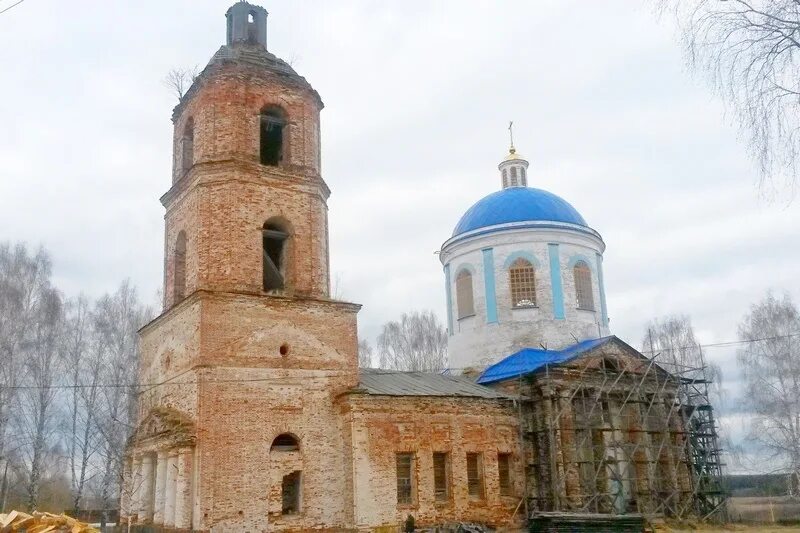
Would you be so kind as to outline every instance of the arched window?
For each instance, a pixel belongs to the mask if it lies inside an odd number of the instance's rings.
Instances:
[[[194,123],[193,118],[189,118],[186,123],[181,141],[181,176],[185,175],[192,167],[194,160],[193,146],[194,142]]]
[[[173,281],[173,303],[177,304],[185,297],[186,285],[186,238],[184,230],[178,233],[174,250]]]
[[[282,514],[287,515],[296,514],[300,512],[301,500],[301,482],[302,472],[297,470],[283,476],[281,488],[281,492]],[[270,448],[270,453],[293,452],[299,450],[299,443],[297,438],[293,435],[289,433],[284,433],[276,437],[273,441]]]
[[[503,186],[504,188],[508,187],[508,176],[507,169],[503,169],[502,172],[502,180]]]
[[[286,251],[289,234],[287,226],[274,219],[270,219],[264,225],[262,230],[263,290],[268,291],[283,289],[285,287],[286,269]]]
[[[519,183],[523,186],[527,186],[527,181],[526,170],[524,166],[523,165],[520,169],[521,179],[521,183]]]
[[[511,293],[512,303],[512,307],[517,308],[536,307],[535,270],[532,264],[528,260],[521,258],[517,258],[511,265],[509,269],[509,282]]]
[[[253,9],[248,14],[248,42],[252,44],[257,43],[257,28],[255,23],[256,19],[256,13]]]
[[[277,166],[283,161],[284,155],[284,132],[286,124],[285,115],[281,109],[277,107],[272,106],[264,109],[260,115],[260,160],[262,165]]]
[[[456,287],[458,319],[474,315],[473,287],[472,280],[472,276],[468,270],[464,269],[458,273],[456,280]]]
[[[518,184],[517,167],[511,167],[510,172],[511,179],[510,180],[510,185],[513,186],[518,186]]]
[[[270,451],[281,451],[279,452],[295,451],[299,450],[299,443],[296,437],[289,433],[284,433],[277,436],[273,441],[270,448]]]
[[[576,304],[578,309],[589,310],[594,310],[594,306],[592,284],[592,277],[590,267],[583,261],[578,261],[573,268],[574,281],[576,298]]]

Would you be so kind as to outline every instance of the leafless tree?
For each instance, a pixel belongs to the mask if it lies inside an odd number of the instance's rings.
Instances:
[[[180,101],[193,83],[199,74],[199,69],[197,65],[190,68],[175,68],[171,69],[163,80],[163,84],[175,94]]]
[[[360,339],[358,343],[358,362],[360,368],[372,368],[372,358],[374,350],[370,344],[366,339]]]
[[[104,340],[96,334],[93,325],[93,317],[86,297],[80,296],[75,299],[67,302],[63,342],[63,355],[68,383],[72,388],[67,391],[68,399],[68,428],[66,432],[68,452],[73,509],[81,509],[85,494],[86,484],[92,469],[92,461],[98,450],[99,442],[97,428],[97,410],[99,406],[102,371],[106,354]]]
[[[401,315],[400,321],[391,321],[384,324],[382,332],[378,338],[378,347],[380,367],[386,369],[392,369],[410,371],[437,371],[447,368],[447,339],[446,330],[432,311],[415,312]]]
[[[44,288],[37,310],[29,341],[24,352],[23,375],[23,387],[20,392],[19,412],[17,418],[22,436],[26,445],[22,450],[28,470],[26,485],[28,509],[34,510],[38,508],[41,485],[48,463],[57,428],[57,390],[62,373],[62,366],[59,354],[59,342],[62,329],[63,313],[61,298],[57,291],[48,286]]]
[[[97,427],[101,437],[101,444],[98,451],[102,461],[98,491],[98,497],[104,509],[112,508],[116,500],[122,475],[123,457],[126,441],[136,423],[136,404],[138,365],[138,353],[137,330],[152,316],[152,311],[140,302],[135,288],[125,280],[114,294],[104,296],[98,300],[94,311],[96,333],[106,352],[101,374],[103,383],[113,385],[102,387],[102,411],[97,421]]]
[[[798,155],[800,151],[800,19],[800,6],[796,0],[656,0],[661,12],[673,14],[677,21],[689,64],[694,70],[708,74],[714,88],[725,100],[737,122],[760,169],[762,191],[787,189],[792,197],[798,182]]]
[[[800,480],[800,312],[787,293],[778,298],[769,292],[761,301],[753,305],[739,326],[739,339],[746,342],[738,354],[738,361],[745,384],[745,390],[742,399],[744,409],[752,415],[749,431],[749,439],[768,453],[770,464],[790,473],[790,479]],[[797,486],[796,482],[789,485]]]
[[[11,415],[14,403],[18,396],[18,388],[23,372],[24,351],[30,347],[31,336],[45,298],[49,293],[51,264],[49,256],[42,248],[32,255],[24,244],[0,243],[0,458],[6,460],[8,430],[12,420]]]
[[[655,357],[658,365],[673,374],[690,378],[699,378],[705,375],[703,369],[706,364],[704,360],[700,345],[696,339],[690,317],[686,315],[672,315],[652,320],[648,325],[642,343],[642,352],[651,357]]]

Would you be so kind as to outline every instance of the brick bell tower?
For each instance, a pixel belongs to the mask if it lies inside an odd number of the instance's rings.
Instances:
[[[217,52],[174,109],[174,157],[171,188],[160,198],[165,208],[164,312],[140,331],[141,362],[137,428],[128,445],[121,498],[123,520],[185,530],[213,531],[269,531],[337,528],[352,523],[352,499],[346,500],[350,444],[339,420],[337,397],[357,384],[357,305],[330,300],[327,206],[330,191],[320,175],[320,95],[290,66],[267,50],[267,10],[239,1],[226,12],[227,42]]]

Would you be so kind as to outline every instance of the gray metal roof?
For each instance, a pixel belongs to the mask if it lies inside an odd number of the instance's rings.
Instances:
[[[362,392],[373,395],[404,396],[470,397],[492,399],[507,399],[508,397],[490,388],[478,384],[472,379],[465,376],[445,375],[437,373],[415,372],[407,372],[372,369],[361,369],[358,389]]]

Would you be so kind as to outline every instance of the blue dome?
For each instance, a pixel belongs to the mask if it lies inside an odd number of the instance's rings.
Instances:
[[[501,224],[531,221],[548,221],[575,224],[588,227],[587,223],[574,207],[558,196],[540,189],[525,187],[510,187],[491,194],[477,202],[464,214],[453,231],[453,236],[481,228]]]

